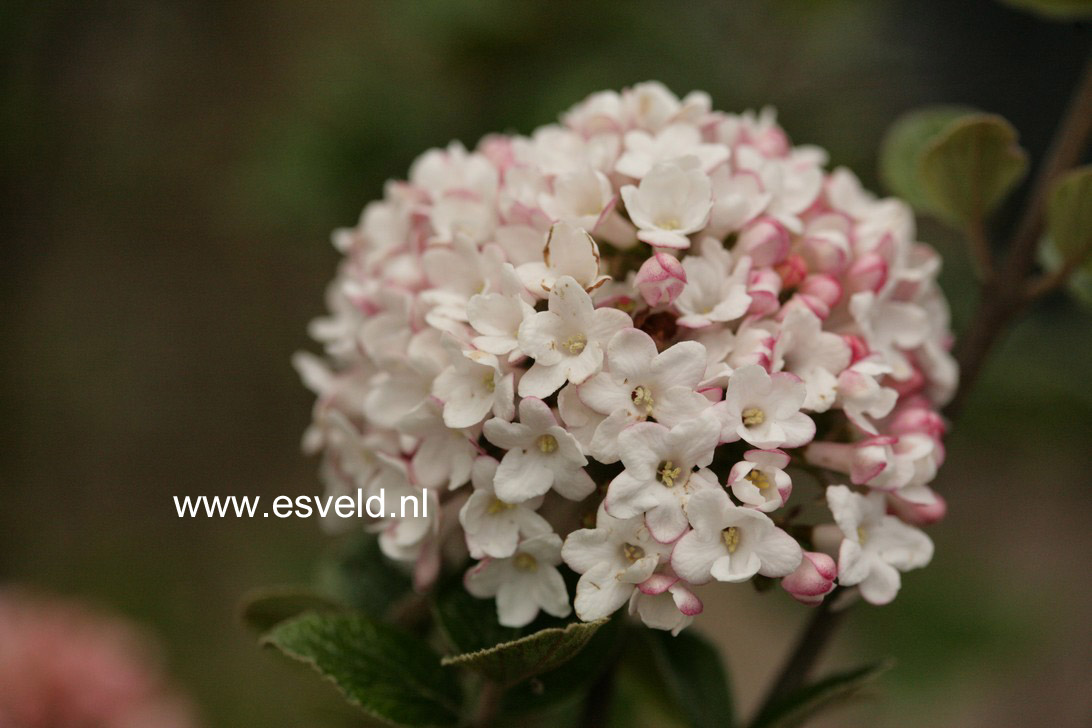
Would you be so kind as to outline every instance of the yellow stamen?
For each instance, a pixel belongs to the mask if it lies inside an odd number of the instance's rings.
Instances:
[[[678,230],[681,226],[679,220],[676,218],[667,218],[656,221],[656,226],[664,230]]]
[[[576,334],[567,338],[560,346],[571,355],[579,355],[585,348],[587,344],[587,338],[582,334]]]
[[[661,483],[669,488],[673,487],[680,476],[682,471],[681,467],[676,466],[669,460],[660,464],[660,467],[657,472],[660,477]]]
[[[734,553],[738,548],[740,541],[740,530],[736,527],[732,526],[722,532],[722,537],[729,553],[730,554]]]
[[[633,563],[645,556],[645,551],[640,547],[636,545],[628,543],[625,543],[622,548],[624,555],[629,562]]]
[[[496,386],[493,372],[489,372],[483,376],[483,382],[488,392],[493,393]]]
[[[743,410],[742,415],[743,424],[748,427],[762,425],[765,421],[765,414],[762,409],[755,407],[750,407]]]
[[[857,531],[858,541],[861,546],[865,545],[868,535],[866,530],[862,527],[858,527]]]
[[[645,409],[646,416],[651,416],[654,403],[651,390],[643,386],[637,386],[631,393],[631,399],[636,407]]]
[[[515,557],[514,564],[519,570],[531,572],[537,571],[537,562],[535,558],[529,554],[524,552],[521,552]]]
[[[515,504],[510,504],[503,501],[498,498],[494,497],[493,501],[490,504],[487,509],[487,514],[494,515],[509,510],[515,507]]]
[[[558,442],[554,436],[546,434],[539,437],[536,442],[539,449],[542,453],[547,454],[555,452],[558,448]]]
[[[761,490],[767,489],[770,485],[768,477],[761,471],[753,468],[744,478],[749,481]]]

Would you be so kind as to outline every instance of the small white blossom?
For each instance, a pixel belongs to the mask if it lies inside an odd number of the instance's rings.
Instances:
[[[498,498],[494,490],[494,483],[498,462],[491,457],[483,456],[474,461],[471,480],[474,490],[459,512],[459,521],[465,531],[467,544],[472,557],[479,559],[486,557],[501,558],[509,557],[515,552],[520,536],[527,537],[553,532],[548,522],[534,511],[541,505],[541,498],[533,498],[521,503],[509,503]]]
[[[579,384],[599,371],[602,365],[606,344],[616,332],[633,324],[628,315],[614,308],[595,308],[590,297],[581,285],[570,276],[563,276],[556,282],[549,295],[547,311],[535,313],[524,320],[520,327],[518,337],[520,349],[535,360],[534,364],[521,378],[518,389],[520,396],[545,397],[559,389],[566,381]]]
[[[782,450],[749,450],[744,455],[744,460],[735,464],[729,473],[726,485],[731,489],[734,496],[745,505],[752,506],[763,512],[769,512],[780,508],[789,498],[792,488],[791,477],[783,470],[790,462],[790,456]]]
[[[656,247],[684,249],[691,247],[688,235],[705,227],[712,204],[711,185],[708,177],[701,169],[697,157],[687,156],[672,162],[658,164],[643,178],[638,186],[625,186],[621,191],[627,212],[638,229],[637,238]]]
[[[632,518],[643,513],[650,532],[660,542],[669,543],[677,539],[687,528],[686,503],[697,492],[707,489],[719,489],[714,475],[705,468],[711,463],[718,436],[716,421],[707,411],[700,416],[685,421],[670,429],[658,423],[640,422],[624,430],[619,437],[619,451],[625,470],[610,483],[605,501],[607,512],[618,518]]]
[[[822,330],[822,323],[814,313],[803,308],[793,308],[782,322],[773,351],[773,371],[787,371],[799,377],[806,384],[806,396],[802,407],[816,412],[826,412],[835,402],[837,377],[850,363],[850,349],[841,336]]]
[[[561,562],[561,540],[555,533],[546,533],[522,541],[513,555],[502,559],[485,559],[468,571],[463,579],[468,592],[479,598],[495,597],[499,624],[508,627],[522,627],[532,622],[541,610],[555,617],[567,617],[571,612],[566,585],[556,566]]]
[[[781,577],[792,573],[802,561],[802,550],[796,540],[774,525],[770,518],[758,510],[733,505],[724,491],[717,489],[699,493],[691,498],[687,511],[693,529],[684,535],[674,547],[671,559],[675,572],[690,582],[703,583],[712,579],[729,582],[745,581],[757,574],[772,577]]]
[[[759,365],[748,365],[735,370],[730,377],[723,401],[714,405],[713,412],[719,417],[722,424],[721,441],[732,442],[742,439],[758,448],[798,447],[810,441],[815,435],[815,423],[800,410],[806,395],[805,385],[799,378],[786,372],[768,373]]]
[[[432,394],[443,402],[443,418],[446,426],[455,429],[471,427],[479,423],[491,412],[497,417],[510,420],[515,414],[514,396],[515,388],[513,373],[503,371],[496,357],[486,352],[474,350],[463,350],[450,338],[447,345],[451,365],[437,376],[433,384]]]
[[[594,483],[583,468],[588,462],[574,436],[558,423],[548,405],[538,398],[526,397],[519,404],[519,422],[509,422],[495,418],[485,422],[484,435],[493,444],[507,450],[496,473],[494,488],[501,500],[510,503],[520,503],[544,494],[552,488],[564,497],[574,500],[582,499],[594,490]]]
[[[733,264],[732,257],[719,241],[713,238],[705,238],[701,243],[700,256],[688,255],[682,262],[687,282],[675,303],[682,315],[678,320],[679,325],[690,328],[702,328],[713,324],[734,321],[746,313],[751,303],[751,298],[747,292],[747,282],[751,267],[750,259],[744,256]]]
[[[569,276],[590,292],[611,278],[600,274],[600,255],[598,245],[584,229],[572,226],[565,222],[557,222],[548,231],[542,253],[542,262],[532,262],[521,265],[517,270],[528,290],[540,297],[546,297],[561,276]]]
[[[595,528],[576,530],[568,536],[562,550],[562,556],[568,566],[582,575],[577,585],[574,604],[577,615],[586,622],[610,615],[629,600],[637,586],[650,578],[662,559],[669,556],[670,548],[653,539],[641,516],[621,520],[611,516],[601,507],[598,513]]]
[[[853,492],[845,485],[834,485],[827,488],[827,502],[843,537],[838,554],[839,583],[845,586],[858,586],[865,600],[874,604],[885,604],[893,600],[901,585],[900,573],[927,565],[932,558],[933,544],[930,538],[919,530],[886,513],[886,500],[880,492],[863,496]]]
[[[625,150],[615,165],[615,170],[624,175],[638,179],[645,177],[657,164],[664,163],[683,157],[692,156],[699,160],[699,167],[707,172],[728,160],[731,151],[723,145],[703,143],[700,131],[690,124],[671,124],[654,135],[638,130],[628,132],[624,138]]]

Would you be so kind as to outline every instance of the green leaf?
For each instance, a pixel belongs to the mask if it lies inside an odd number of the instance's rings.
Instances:
[[[275,587],[255,590],[245,595],[242,601],[241,617],[244,624],[262,634],[280,623],[307,611],[322,612],[331,612],[344,611],[346,607],[328,598],[303,588],[285,587]]]
[[[827,677],[811,685],[804,687],[771,706],[757,717],[750,728],[793,728],[800,726],[823,710],[839,703],[846,701],[891,668],[892,664],[889,660],[877,663]]]
[[[1047,232],[1065,259],[1077,259],[1083,263],[1092,251],[1092,165],[1075,169],[1062,176],[1053,187],[1048,198],[1046,214]]]
[[[563,628],[549,628],[510,642],[501,643],[490,648],[443,658],[443,664],[447,666],[466,667],[483,674],[498,684],[510,686],[528,678],[554,669],[577,655],[588,643],[597,630],[609,620],[605,618],[592,622],[574,622]]]
[[[729,728],[737,724],[726,672],[717,649],[708,641],[692,631],[685,631],[673,637],[670,633],[658,630],[645,630],[644,635],[655,668],[667,691],[692,728]]]
[[[621,613],[617,613],[597,630],[579,654],[558,667],[512,687],[504,696],[503,709],[505,713],[522,714],[541,711],[566,703],[579,702],[591,690],[595,688],[596,682],[616,659],[626,629],[624,618]]]
[[[308,664],[323,676],[337,685],[349,702],[360,707],[369,715],[395,725],[410,726],[443,726],[456,724],[459,720],[460,690],[452,674],[441,667],[437,656],[422,640],[360,614],[326,614],[308,613],[273,628],[262,640],[292,658]]]
[[[460,654],[483,650],[503,642],[510,642],[520,637],[520,630],[501,626],[498,622],[494,600],[486,600],[475,598],[467,592],[460,579],[455,579],[447,588],[441,589],[433,604],[433,610],[437,623],[448,643]]]
[[[930,143],[942,135],[946,128],[958,119],[977,112],[970,107],[943,105],[938,105],[917,109],[903,115],[890,127],[881,144],[879,163],[881,178],[890,191],[910,204],[919,211],[936,215],[937,211],[922,186],[920,167],[923,153]]]
[[[1088,0],[1000,0],[1005,4],[1040,15],[1048,19],[1064,21],[1069,20],[1078,20],[1092,18],[1092,1]]]
[[[1017,144],[1017,133],[1009,123],[999,116],[986,114],[973,114],[954,121],[926,146],[922,154],[920,169],[922,187],[931,207],[948,220],[959,225],[980,224],[999,202],[1009,193],[1025,174],[1028,164],[1026,152]]]
[[[381,619],[394,602],[411,592],[410,578],[405,572],[400,570],[381,553],[376,536],[372,534],[361,534],[341,544],[335,554],[320,565],[318,580],[322,592],[335,595],[349,605]]]

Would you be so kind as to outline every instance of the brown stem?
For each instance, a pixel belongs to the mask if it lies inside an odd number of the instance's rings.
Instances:
[[[956,396],[944,412],[953,419],[962,410],[990,352],[1010,323],[1032,299],[1064,281],[1048,280],[1046,284],[1028,286],[1028,278],[1035,261],[1035,256],[1044,225],[1044,213],[1049,192],[1056,179],[1080,161],[1092,133],[1092,56],[1090,56],[1046,157],[1031,188],[1027,203],[1010,244],[1007,260],[998,274],[987,279],[983,287],[979,307],[970,325],[961,338],[956,357],[960,367],[960,381]]]
[[[502,695],[504,691],[502,687],[492,680],[486,680],[482,686],[472,725],[476,728],[489,728],[493,725],[500,707]]]
[[[798,640],[794,649],[769,691],[756,715],[756,719],[767,713],[778,701],[800,689],[804,684],[811,670],[842,619],[845,611],[835,611],[830,607],[838,591],[831,593],[817,606],[812,614],[805,630]]]

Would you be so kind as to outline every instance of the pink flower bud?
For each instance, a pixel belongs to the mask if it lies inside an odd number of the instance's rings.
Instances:
[[[488,135],[481,143],[479,148],[483,155],[502,172],[506,170],[515,163],[515,155],[511,138],[503,135]]]
[[[814,606],[822,602],[823,598],[834,589],[834,581],[837,576],[837,567],[833,559],[827,554],[805,551],[799,567],[793,573],[781,579],[781,586],[788,594],[801,603]]]
[[[926,504],[910,502],[894,494],[888,494],[888,509],[902,520],[912,525],[921,526],[929,525],[940,521],[945,517],[947,509],[946,501],[938,494],[934,493],[934,502]]]
[[[859,336],[846,334],[842,338],[850,348],[851,356],[851,365],[870,355],[870,350],[866,342]]]
[[[806,296],[813,297],[823,302],[829,308],[835,307],[842,297],[842,287],[834,277],[822,274],[811,274],[799,285],[799,292]]]
[[[788,137],[782,129],[775,127],[768,127],[758,134],[750,134],[746,135],[750,145],[755,147],[765,156],[769,158],[783,157],[787,155],[790,145]]]
[[[894,457],[892,447],[898,443],[898,438],[889,436],[875,436],[859,442],[853,445],[854,450],[850,464],[849,472],[853,483],[858,485],[866,484],[880,474]]]
[[[761,268],[754,270],[750,273],[747,292],[751,296],[752,302],[747,314],[763,316],[776,312],[780,305],[778,298],[782,281],[780,276],[770,268]]]
[[[790,289],[795,287],[801,283],[807,275],[808,271],[806,263],[802,256],[794,253],[789,255],[785,260],[775,266],[776,271],[782,280],[782,289]]]
[[[875,252],[869,252],[857,259],[846,273],[845,280],[846,287],[852,292],[867,291],[877,292],[885,284],[888,274],[888,265],[885,259]]]
[[[789,252],[790,240],[788,231],[782,224],[771,218],[762,217],[757,219],[746,226],[740,234],[737,246],[737,250],[751,257],[753,264],[757,267],[761,267],[773,265],[783,260]]]
[[[681,264],[674,256],[663,252],[657,252],[643,263],[636,276],[636,285],[646,303],[650,306],[672,303],[682,291],[687,281],[686,273]]]

